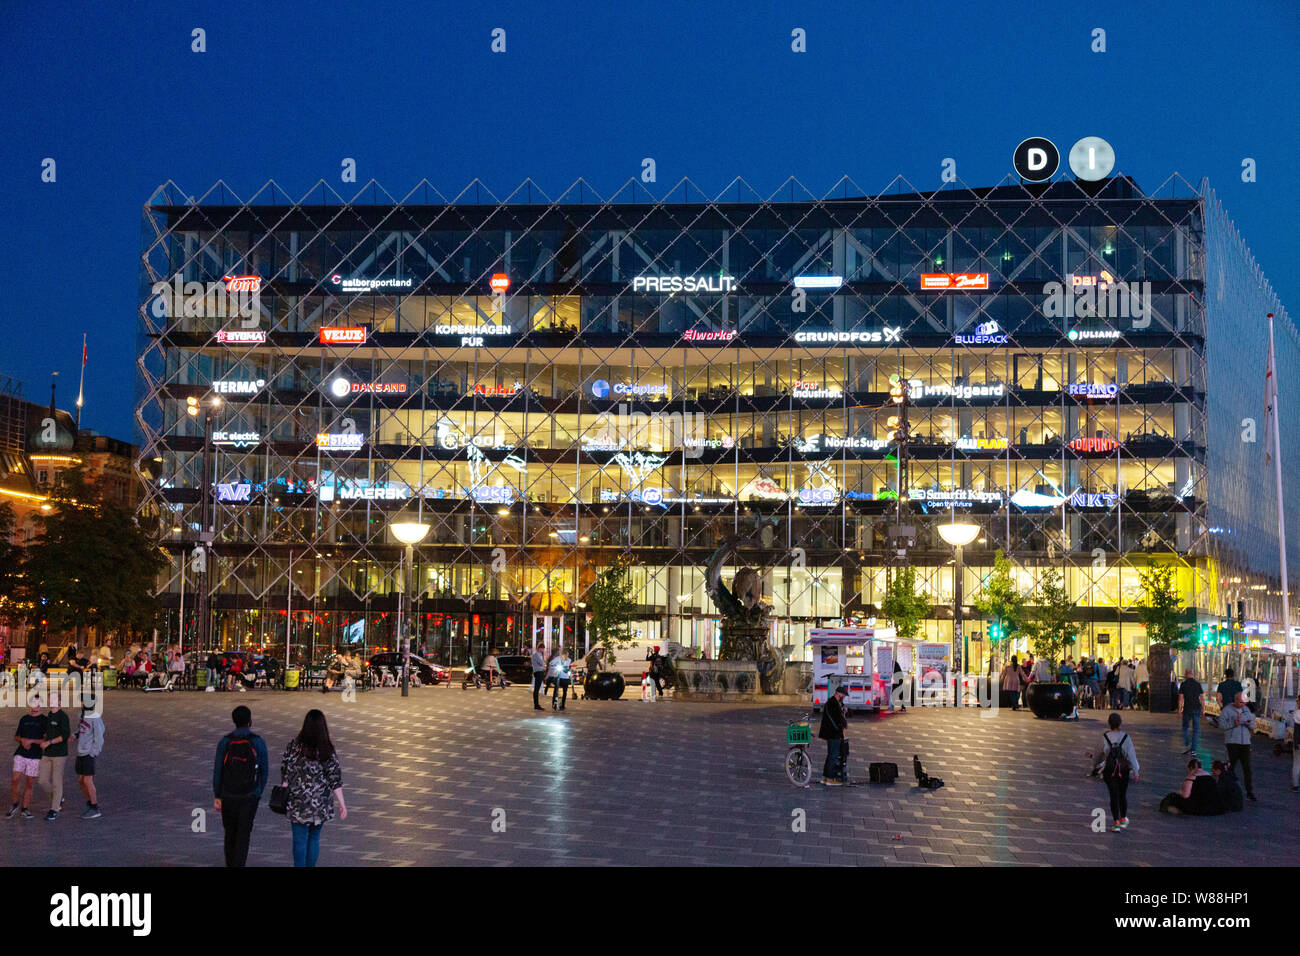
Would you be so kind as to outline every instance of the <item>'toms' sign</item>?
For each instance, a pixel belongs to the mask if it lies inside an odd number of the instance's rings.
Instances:
[[[925,290],[987,290],[989,286],[989,278],[987,273],[957,273],[955,274],[922,274],[920,278],[920,289]]]
[[[354,344],[362,344],[366,342],[367,331],[366,327],[321,327],[320,334],[322,343],[331,345]]]
[[[498,272],[492,275],[490,279],[490,287],[494,292],[501,293],[505,292],[509,288],[510,281],[507,274]]]

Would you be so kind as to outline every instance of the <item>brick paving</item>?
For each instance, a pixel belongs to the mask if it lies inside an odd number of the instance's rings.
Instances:
[[[321,866],[496,865],[926,865],[935,866],[1186,865],[1192,860],[1236,859],[1256,865],[1290,864],[1300,841],[1290,817],[1300,811],[1300,794],[1289,793],[1289,758],[1274,758],[1271,743],[1257,737],[1254,755],[1258,801],[1241,813],[1215,818],[1164,817],[1155,806],[1185,775],[1180,728],[1174,715],[1126,714],[1142,766],[1142,782],[1130,787],[1130,827],[1125,833],[1092,832],[1093,809],[1108,806],[1104,785],[1087,777],[1084,753],[1101,736],[1106,711],[1072,723],[1039,721],[1026,713],[910,709],[905,715],[856,718],[851,726],[852,774],[865,778],[868,760],[893,760],[902,773],[893,787],[794,788],[783,773],[785,722],[803,709],[787,706],[572,701],[564,713],[533,712],[527,688],[470,692],[454,687],[416,688],[405,701],[394,688],[371,691],[350,704],[336,694],[278,692],[149,694],[110,690],[104,704],[107,738],[98,776],[104,817],[86,822],[69,760],[66,812],[53,824],[42,820],[47,798],[37,789],[33,820],[0,820],[0,865],[219,865],[222,860],[220,818],[211,809],[211,760],[235,704],[248,704],[271,751],[275,783],[280,755],[309,707],[323,707],[341,758],[350,817],[327,824],[322,838]],[[262,802],[254,832],[249,865],[281,866],[290,864],[289,826]],[[910,774],[913,752],[947,785],[937,792],[919,791]],[[1223,756],[1222,734],[1207,727],[1201,757]],[[192,832],[196,809],[206,811],[207,832]],[[20,710],[0,710],[3,727],[16,726]],[[791,832],[796,810],[806,814],[806,832]],[[505,832],[492,831],[494,810],[505,813]],[[825,745],[816,742],[815,765],[819,771]]]

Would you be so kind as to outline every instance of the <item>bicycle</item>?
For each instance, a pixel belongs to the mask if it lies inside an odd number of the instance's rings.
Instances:
[[[787,743],[789,747],[785,762],[785,769],[788,777],[793,784],[800,787],[808,786],[812,776],[813,764],[809,752],[812,739],[810,716],[806,714],[801,718],[787,722]]]

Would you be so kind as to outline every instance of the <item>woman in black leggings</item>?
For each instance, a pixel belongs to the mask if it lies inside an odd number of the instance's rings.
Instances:
[[[1112,832],[1120,832],[1128,827],[1126,792],[1130,782],[1137,782],[1139,778],[1139,764],[1131,738],[1120,729],[1122,721],[1119,713],[1110,713],[1108,720],[1109,729],[1103,736],[1103,745],[1094,773],[1099,771],[1108,788],[1113,821]]]

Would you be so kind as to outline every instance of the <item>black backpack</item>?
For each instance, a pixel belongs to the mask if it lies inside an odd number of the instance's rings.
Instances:
[[[223,761],[221,793],[230,796],[250,796],[256,791],[258,770],[257,753],[253,737],[230,737]]]
[[[1092,660],[1087,660],[1083,666],[1083,676],[1088,679],[1091,679],[1095,674],[1095,666]]]
[[[1120,778],[1130,774],[1131,766],[1128,759],[1123,751],[1123,746],[1129,735],[1125,734],[1118,743],[1113,743],[1106,737],[1107,749],[1103,773],[1103,778]]]

